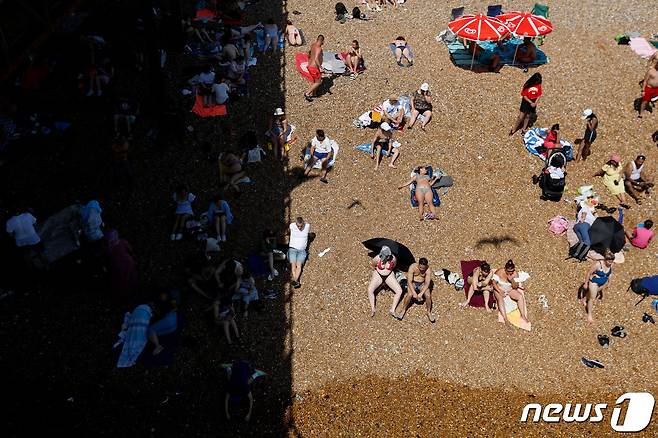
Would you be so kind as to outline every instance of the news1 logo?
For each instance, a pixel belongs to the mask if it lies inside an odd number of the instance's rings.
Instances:
[[[523,409],[520,422],[527,422],[532,410],[531,421],[536,423],[542,421],[549,423],[563,422],[568,423],[575,422],[579,423],[587,421],[593,423],[602,422],[608,405],[604,403],[594,404],[566,403],[568,404],[553,403],[543,406],[537,403],[526,404]],[[616,400],[610,420],[610,427],[617,432],[640,432],[648,426],[651,420],[655,403],[654,397],[650,393],[642,392],[633,392],[624,394]],[[626,405],[626,414],[622,417],[623,405]]]

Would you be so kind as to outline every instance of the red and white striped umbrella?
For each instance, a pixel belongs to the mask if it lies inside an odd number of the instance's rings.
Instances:
[[[524,37],[536,37],[548,34],[553,30],[552,23],[546,18],[526,12],[511,12],[499,15],[496,18],[505,23],[512,33],[517,36]]]
[[[497,41],[501,39],[510,32],[505,23],[498,19],[493,17],[489,17],[480,13],[476,15],[468,15],[462,16],[449,23],[448,27],[453,33],[462,38],[474,41]]]

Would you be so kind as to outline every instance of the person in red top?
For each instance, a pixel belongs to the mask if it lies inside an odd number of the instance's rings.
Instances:
[[[536,113],[536,109],[538,101],[542,94],[542,77],[540,73],[535,73],[528,79],[524,85],[521,93],[522,99],[519,112],[513,128],[509,131],[509,136],[514,135],[518,130],[522,128],[522,134],[525,134],[530,120],[531,115]]]
[[[374,271],[367,289],[371,312],[371,317],[374,317],[376,312],[375,305],[376,304],[375,293],[380,287],[385,286],[389,287],[395,294],[389,313],[392,317],[397,319],[396,309],[400,301],[403,291],[397,280],[394,272],[397,260],[388,246],[383,246],[378,255],[373,258],[370,265]]]
[[[633,246],[638,248],[643,249],[647,248],[650,242],[654,236],[654,233],[651,229],[653,225],[653,221],[649,219],[644,221],[644,223],[634,229],[632,235],[626,232],[627,237]]]
[[[554,124],[550,129],[544,141],[543,146],[547,149],[555,149],[561,147],[559,130],[560,130],[559,124]]]

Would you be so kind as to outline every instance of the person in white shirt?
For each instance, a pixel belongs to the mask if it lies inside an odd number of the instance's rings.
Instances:
[[[642,205],[642,193],[648,195],[654,186],[653,179],[646,174],[644,166],[646,158],[646,155],[638,155],[635,159],[628,162],[624,168],[624,183],[627,193],[636,201],[638,205]]]
[[[40,268],[47,267],[48,263],[43,254],[43,248],[40,238],[35,229],[36,222],[36,218],[24,208],[18,208],[13,217],[7,220],[6,225],[6,231],[14,238],[16,246],[22,251],[27,264],[33,267]]]
[[[297,217],[295,223],[290,224],[288,232],[289,234],[289,242],[288,257],[291,267],[291,284],[294,288],[298,288],[302,285],[299,281],[303,265],[307,257],[307,249],[310,232],[310,224],[306,223],[305,222],[302,217]]]
[[[332,159],[334,154],[332,146],[333,140],[332,140],[326,136],[323,130],[316,130],[316,136],[311,140],[310,157],[305,166],[304,176],[308,176],[318,160],[321,162],[321,171],[322,175],[320,181],[324,183],[328,183],[327,176],[329,163]]]
[[[573,230],[581,242],[587,245],[591,245],[591,240],[589,235],[589,231],[597,216],[595,209],[597,202],[595,199],[590,198],[581,202],[580,209],[577,214],[577,222],[574,226]]]
[[[404,117],[404,110],[403,106],[396,95],[391,95],[388,100],[384,101],[382,105],[383,113],[383,121],[388,123],[395,128],[396,128],[402,124]]]
[[[229,99],[229,93],[230,89],[224,78],[220,78],[219,80],[216,80],[212,87],[212,91],[214,98],[215,104],[219,105],[226,104]]]

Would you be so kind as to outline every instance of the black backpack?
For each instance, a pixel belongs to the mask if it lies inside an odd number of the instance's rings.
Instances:
[[[361,12],[359,7],[354,7],[352,11],[352,17],[355,19],[361,19]]]
[[[569,248],[569,257],[566,259],[574,258],[580,261],[584,261],[585,260],[590,249],[590,246],[582,242],[579,242],[573,246]]]
[[[651,285],[656,285],[656,279],[658,276],[637,278],[631,280],[628,290],[631,290],[635,293],[643,297],[635,304],[637,305],[650,295],[658,295],[658,290],[654,288],[654,290],[650,289]]]
[[[336,2],[335,9],[336,15],[347,15],[348,13],[348,11],[346,7],[342,2],[338,2],[337,4]]]

